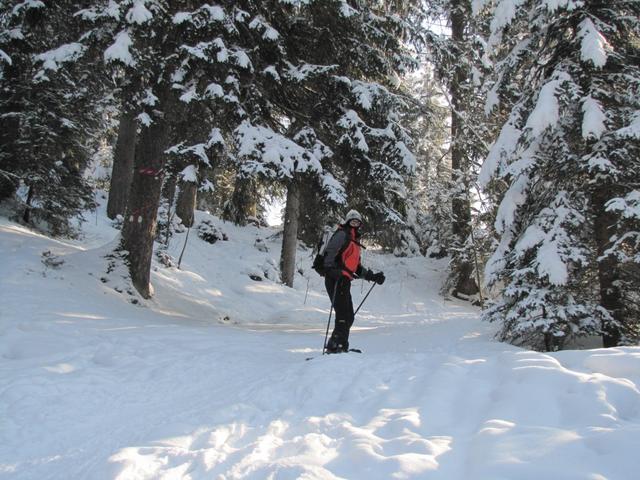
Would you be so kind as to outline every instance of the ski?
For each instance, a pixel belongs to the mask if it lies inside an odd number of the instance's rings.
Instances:
[[[362,350],[354,348],[350,349],[349,348],[348,352],[338,352],[341,353],[362,353]],[[318,357],[308,357],[304,359],[306,362]],[[331,354],[325,354],[328,355],[334,355],[339,353],[333,353]]]

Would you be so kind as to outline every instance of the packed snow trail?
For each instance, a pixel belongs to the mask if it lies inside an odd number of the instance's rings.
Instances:
[[[492,341],[493,326],[479,322],[477,310],[462,303],[445,301],[437,294],[444,264],[423,259],[399,259],[369,253],[364,262],[385,272],[389,281],[375,288],[354,325],[350,343],[366,353],[320,356],[329,309],[320,278],[310,277],[309,297],[305,306],[306,280],[298,275],[293,291],[269,280],[253,281],[247,275],[268,273],[279,244],[266,229],[240,229],[218,222],[232,240],[209,245],[192,235],[182,269],[158,267],[152,275],[157,297],[142,306],[134,305],[118,283],[117,271],[104,277],[115,231],[104,223],[88,228],[85,242],[58,242],[39,235],[0,219],[0,305],[0,478],[23,479],[395,479],[636,479],[640,461],[635,451],[640,440],[640,348],[625,348],[540,354]],[[65,261],[58,267],[44,265],[42,254],[45,250]],[[356,303],[368,289],[357,282],[352,286]],[[172,243],[179,250],[184,233]]]

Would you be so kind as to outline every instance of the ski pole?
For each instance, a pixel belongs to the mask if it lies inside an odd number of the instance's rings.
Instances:
[[[365,301],[373,289],[375,287],[376,283],[373,283],[371,287],[359,305],[354,313],[354,317],[358,312]]]
[[[308,297],[309,286],[310,278],[308,278],[307,281],[307,283],[305,295],[304,302],[303,304],[306,305],[307,295]]]
[[[331,300],[331,306],[327,325],[324,342],[323,347],[322,355],[324,355],[326,350],[327,341],[331,318],[335,301],[335,299],[337,291],[338,284],[340,281],[340,279],[338,279],[334,287],[334,291],[333,296]]]

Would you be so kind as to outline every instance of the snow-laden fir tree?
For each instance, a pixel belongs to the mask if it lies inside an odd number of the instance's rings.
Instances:
[[[488,108],[510,108],[508,117],[484,164],[481,179],[486,186],[508,185],[497,212],[495,227],[500,239],[485,272],[488,283],[502,289],[502,294],[485,314],[486,319],[502,322],[501,338],[547,350],[558,348],[574,336],[602,333],[605,347],[638,339],[638,318],[630,315],[622,302],[626,292],[639,290],[640,278],[622,274],[638,261],[637,217],[636,213],[640,174],[638,117],[640,109],[639,33],[640,2],[605,2],[590,0],[503,0],[496,2],[478,0],[473,3],[478,11],[486,6],[492,15],[490,44],[496,55],[495,83],[488,99]]]
[[[241,117],[239,102],[239,74],[252,69],[245,50],[238,45],[239,31],[235,21],[246,22],[248,15],[238,9],[234,1],[223,6],[197,1],[130,0],[110,1],[96,1],[75,15],[88,24],[81,42],[101,51],[105,63],[123,78],[128,90],[129,111],[135,112],[139,130],[136,144],[134,169],[123,227],[122,246],[127,253],[133,284],[145,298],[151,295],[149,277],[160,195],[169,150],[173,155],[196,160],[190,165],[185,165],[183,178],[193,179],[196,170],[209,163],[208,152],[224,141],[220,129],[232,130],[233,126],[217,125],[215,119],[222,124],[228,119],[223,113],[232,110],[237,118]],[[207,103],[210,114],[203,118],[201,108],[188,112],[198,118],[197,127],[185,131],[173,128],[188,104]],[[230,108],[220,107],[227,103]]]
[[[367,221],[367,229],[385,246],[394,248],[401,243],[403,234],[410,234],[406,221],[408,192],[406,183],[409,176],[415,172],[416,162],[413,139],[404,122],[403,113],[408,107],[401,77],[415,68],[415,60],[403,41],[411,26],[397,11],[395,5],[387,5],[384,10],[367,2],[357,2],[357,8],[346,8],[336,17],[334,31],[325,47],[328,51],[325,62],[335,61],[340,66],[332,78],[335,91],[331,105],[335,118],[336,144],[330,143],[335,153],[331,166],[333,175],[342,181],[346,190],[349,204],[363,212]]]
[[[404,175],[412,170],[415,160],[409,149],[412,141],[400,121],[401,97],[382,84],[409,63],[398,40],[403,28],[401,19],[381,11],[378,16],[367,2],[346,3],[321,1],[301,2],[282,1],[269,6],[249,26],[256,31],[258,40],[252,60],[256,74],[249,92],[257,89],[267,108],[253,108],[248,121],[235,131],[241,173],[246,177],[283,182],[287,190],[287,204],[285,210],[285,240],[281,261],[283,280],[289,285],[292,281],[298,224],[301,214],[308,224],[311,210],[316,220],[319,213],[344,209],[346,203],[364,210],[373,226],[402,225],[402,216],[398,213],[405,195]],[[300,210],[300,195],[315,199],[306,203],[305,210]],[[321,229],[322,221],[316,221],[316,228]]]
[[[92,203],[92,193],[82,174],[97,146],[97,131],[102,126],[103,82],[98,77],[84,46],[74,41],[80,32],[68,23],[75,10],[68,2],[6,1],[0,7],[0,123],[0,199],[17,195],[25,221],[46,229],[54,234],[72,234],[69,221]],[[85,59],[66,69],[61,66],[77,60],[82,55]]]
[[[415,139],[414,151],[417,159],[415,178],[410,182],[408,209],[408,223],[416,238],[421,253],[430,257],[442,258],[447,255],[449,240],[451,236],[451,204],[448,193],[451,173],[447,158],[450,141],[450,112],[444,96],[445,87],[435,76],[433,65],[425,59],[424,68],[406,78],[407,86],[412,92],[410,109],[403,118]]]
[[[332,153],[317,138],[314,131],[305,121],[308,117],[309,95],[306,91],[310,78],[323,73],[326,67],[307,64],[294,53],[296,29],[302,19],[296,2],[275,2],[275,4],[264,4],[259,6],[257,13],[248,25],[256,40],[252,60],[255,71],[251,86],[245,89],[250,94],[242,98],[249,117],[235,130],[236,150],[241,185],[255,186],[256,182],[285,191],[284,231],[280,260],[281,280],[285,284],[292,287],[296,268],[296,255],[300,213],[300,196],[305,185],[310,181],[319,181],[323,174],[321,161]]]
[[[446,195],[449,200],[447,224],[439,235],[443,240],[442,248],[451,256],[450,273],[444,289],[447,293],[466,298],[470,295],[475,295],[479,291],[477,266],[479,254],[473,229],[478,222],[478,209],[472,206],[480,203],[474,181],[492,138],[491,124],[485,120],[483,99],[483,78],[490,64],[486,55],[485,44],[481,36],[486,24],[484,16],[471,16],[471,0],[436,0],[426,3],[425,12],[430,23],[445,22],[450,29],[443,32],[426,29],[423,40],[429,52],[438,78],[448,88],[445,96],[450,112],[450,145],[447,159],[450,164],[450,178]]]
[[[414,52],[408,48],[410,35],[413,31],[413,15],[406,15],[413,2],[398,2],[384,5],[367,2],[355,2],[348,7],[329,3],[314,11],[311,24],[319,33],[320,42],[314,46],[312,62],[337,65],[328,80],[322,104],[317,104],[325,119],[318,130],[322,131],[321,137],[335,152],[328,168],[335,178],[343,184],[347,195],[347,203],[363,212],[367,222],[367,229],[380,244],[393,250],[404,243],[403,236],[411,245],[415,243],[407,221],[409,194],[406,181],[415,171],[414,141],[408,127],[409,121],[405,114],[412,106],[402,78],[416,66]],[[322,33],[330,28],[331,34]]]

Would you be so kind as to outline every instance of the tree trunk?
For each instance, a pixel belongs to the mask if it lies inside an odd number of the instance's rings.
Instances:
[[[169,206],[169,208],[173,207],[174,202],[177,188],[177,176],[174,174],[172,174],[165,179],[165,183],[163,188],[164,190],[163,194]]]
[[[457,279],[453,295],[463,299],[468,300],[465,296],[474,295],[479,292],[479,290],[474,273],[473,263],[465,258],[465,260],[461,260],[457,263],[457,267],[456,271],[457,275]],[[458,294],[463,294],[464,296],[461,296]]]
[[[326,206],[318,201],[318,191],[310,185],[308,180],[299,181],[298,185],[300,192],[299,196],[300,200],[299,229],[298,227],[298,239],[308,245],[315,246],[318,240],[323,234],[325,224],[327,215]]]
[[[119,215],[124,215],[126,210],[129,192],[133,175],[137,126],[135,116],[132,112],[123,111],[121,115],[117,141],[114,153],[113,166],[107,206],[107,215],[110,219],[114,219]]]
[[[257,211],[256,204],[256,196],[255,185],[252,179],[237,175],[232,197],[227,203],[224,208],[223,217],[226,221],[230,221],[237,225],[243,226],[247,224],[249,216],[255,216]]]
[[[171,233],[171,226],[173,218],[173,214],[172,210],[174,207],[174,203],[177,186],[177,178],[175,174],[173,174],[166,178],[163,186],[163,190],[161,195],[163,195],[167,202],[168,207],[167,214],[167,220],[164,243],[167,247],[169,244]]]
[[[176,206],[176,214],[181,220],[183,225],[189,228],[194,225],[194,214],[196,205],[198,185],[193,182],[181,181]]]
[[[459,116],[465,109],[464,104],[465,100],[462,86],[468,75],[463,64],[458,62],[455,67],[450,89],[452,109],[451,130],[451,146],[452,180],[454,188],[452,203],[453,222],[452,229],[454,240],[453,256],[458,256],[458,261],[454,262],[456,270],[455,274],[457,279],[454,294],[474,295],[479,291],[473,273],[473,266],[470,260],[471,255],[464,255],[461,251],[470,235],[471,223],[470,205],[468,199],[468,186],[465,177],[468,173],[469,167],[462,144],[463,140],[463,119]],[[452,40],[454,47],[459,47],[457,51],[462,52],[465,39],[466,15],[463,0],[454,0],[452,4],[451,18]]]
[[[33,186],[29,186],[28,191],[26,202],[26,206],[24,211],[23,214],[23,220],[26,224],[30,223],[31,217],[31,205],[33,198],[34,192],[34,188]]]
[[[287,193],[284,221],[283,241],[280,260],[281,276],[282,283],[289,287],[293,287],[295,272],[295,267],[300,208],[300,189],[295,179],[290,182]]]
[[[166,160],[164,151],[167,145],[168,129],[166,120],[159,115],[155,115],[152,124],[142,128],[135,154],[135,165],[122,233],[122,242],[124,249],[128,251],[129,269],[134,287],[145,298],[152,296],[152,289],[150,283],[150,273],[158,210],[162,184],[162,171]]]
[[[600,295],[600,305],[609,312],[615,321],[621,325],[625,323],[621,292],[615,282],[620,279],[620,272],[618,260],[613,255],[604,256],[605,252],[611,245],[610,238],[614,232],[616,218],[614,214],[606,211],[605,203],[610,197],[607,191],[600,190],[593,195],[592,199],[595,209],[594,227],[598,258],[602,258],[598,263],[598,275]],[[622,336],[619,326],[606,322],[603,326],[603,344],[605,348],[618,346]]]

